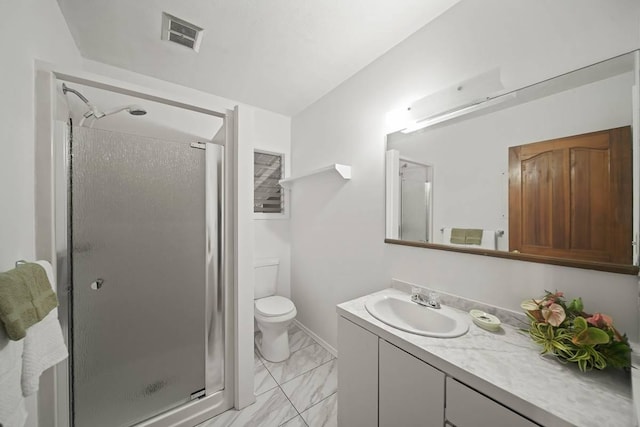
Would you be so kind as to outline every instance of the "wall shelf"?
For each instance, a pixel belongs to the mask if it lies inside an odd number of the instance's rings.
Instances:
[[[296,181],[310,176],[332,171],[333,171],[340,175],[343,179],[347,180],[351,179],[351,165],[335,164],[331,164],[331,165],[321,168],[312,171],[307,173],[295,176],[280,180],[279,183],[282,187],[288,188]]]

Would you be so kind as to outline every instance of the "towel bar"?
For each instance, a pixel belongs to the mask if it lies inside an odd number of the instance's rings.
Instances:
[[[19,260],[15,262],[15,267],[17,267],[22,264],[26,264],[28,262],[25,260]]]
[[[504,234],[504,230],[495,230],[495,235],[498,237],[502,237]],[[439,230],[442,232],[444,232],[445,228],[444,227]]]

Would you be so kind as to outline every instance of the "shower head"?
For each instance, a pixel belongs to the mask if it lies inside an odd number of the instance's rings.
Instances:
[[[130,105],[127,109],[129,113],[130,114],[136,116],[141,116],[147,114],[146,110],[140,106],[136,105]]]
[[[129,105],[117,107],[104,113],[102,117],[112,115],[118,113],[122,111],[126,111],[130,114],[136,116],[141,116],[147,114],[147,111],[142,107],[138,105],[132,104]],[[96,118],[101,118],[100,116]]]
[[[89,108],[83,115],[83,119],[79,122],[81,127],[85,120],[92,117],[95,119],[100,119],[126,110],[130,114],[134,116],[141,116],[147,114],[147,111],[139,105],[133,104],[117,107],[111,110],[104,112],[99,109],[88,101],[88,99],[75,89],[69,88],[64,82],[62,85],[62,90],[65,95],[70,92],[79,97]]]
[[[113,115],[126,110],[130,114],[134,116],[141,116],[147,114],[147,111],[142,107],[138,105],[132,104],[131,105],[121,106],[105,112],[103,112],[92,106],[91,105],[88,111],[84,113],[84,116],[80,123],[80,127],[87,118],[93,117],[95,119],[101,119],[108,116]],[[92,121],[90,128],[93,124]]]

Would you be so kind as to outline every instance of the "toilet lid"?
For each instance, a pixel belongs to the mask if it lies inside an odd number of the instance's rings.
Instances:
[[[272,296],[255,300],[255,308],[257,313],[263,316],[269,317],[280,316],[291,312],[295,307],[292,301],[284,297],[278,296]]]

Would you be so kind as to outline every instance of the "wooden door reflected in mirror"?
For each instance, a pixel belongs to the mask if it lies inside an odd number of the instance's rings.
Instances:
[[[509,249],[514,252],[572,259],[623,264],[632,264],[632,190],[631,127],[624,127],[529,144],[509,148]]]

